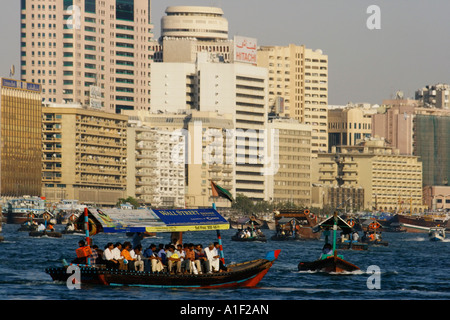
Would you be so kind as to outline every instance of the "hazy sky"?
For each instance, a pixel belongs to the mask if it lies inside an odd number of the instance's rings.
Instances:
[[[403,91],[406,97],[413,97],[415,90],[429,84],[450,83],[450,0],[444,0],[312,0],[306,1],[292,0],[152,0],[152,18],[155,25],[155,36],[160,37],[160,20],[167,6],[176,5],[196,5],[221,7],[229,23],[229,36],[239,35],[257,38],[259,45],[287,45],[291,43],[313,49],[320,49],[329,57],[329,104],[345,104],[350,101],[359,102],[381,103],[383,99],[389,99],[399,90]],[[15,64],[18,71],[20,51],[20,25],[19,0],[0,0],[1,7],[0,16],[1,43],[0,76],[8,76],[10,64]],[[367,13],[367,8],[372,5],[377,5],[381,11],[380,20],[382,29],[372,30],[367,28],[366,23],[373,13]]]

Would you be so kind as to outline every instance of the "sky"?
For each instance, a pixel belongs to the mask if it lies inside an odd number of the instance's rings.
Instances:
[[[257,38],[258,45],[303,45],[313,50],[320,49],[329,57],[329,105],[343,105],[349,102],[381,104],[383,100],[393,98],[398,90],[404,92],[404,96],[413,98],[416,90],[428,85],[440,83],[450,83],[450,21],[449,17],[450,1],[444,0],[288,0],[152,0],[152,19],[155,26],[154,33],[156,38],[160,36],[160,20],[167,6],[179,5],[210,6],[221,7],[229,24],[229,37],[236,35]],[[0,16],[0,76],[8,76],[11,64],[15,64],[17,74],[20,58],[20,23],[19,0],[0,0],[1,7]],[[373,5],[378,6],[380,15],[367,9]],[[367,24],[372,25],[377,22],[380,29],[368,29]]]

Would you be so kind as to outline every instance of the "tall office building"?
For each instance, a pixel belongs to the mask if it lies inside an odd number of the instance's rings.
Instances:
[[[305,47],[291,44],[288,46],[262,46],[258,49],[257,56],[257,65],[269,69],[269,109],[276,114],[289,117],[297,120],[303,123],[312,125],[313,129],[312,134],[312,142],[311,146],[313,153],[324,152],[328,151],[327,110],[328,100],[328,56],[323,54],[321,50],[312,50]]]
[[[107,1],[103,0],[21,0],[21,76],[23,80],[35,82],[42,86],[42,98],[51,103],[78,103],[111,112],[119,113],[123,110],[148,109],[150,105],[148,75],[150,69],[149,60],[150,51],[148,44],[153,37],[150,16],[150,1],[124,0]]]
[[[16,197],[25,195],[36,196],[41,196],[41,167],[42,145],[41,136],[42,132],[41,117],[41,86],[33,83],[26,82],[10,79],[1,78],[0,87],[1,92],[0,97],[1,126],[0,191],[1,196],[5,198],[10,197]]]

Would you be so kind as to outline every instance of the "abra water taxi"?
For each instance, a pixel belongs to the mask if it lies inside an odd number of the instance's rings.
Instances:
[[[334,215],[323,221],[313,228],[316,233],[321,229],[324,230],[325,238],[325,245],[323,249],[323,252],[319,259],[311,262],[300,262],[298,265],[298,271],[320,271],[330,273],[350,272],[359,270],[359,267],[345,260],[342,255],[338,255],[337,248],[337,229],[340,228],[344,234],[351,234],[352,228],[346,221],[341,218],[335,213]],[[330,243],[328,238],[329,234],[329,230],[333,230],[332,244]]]
[[[207,288],[242,287],[252,287],[257,285],[270,269],[281,250],[270,251],[264,258],[235,264],[226,265],[223,254],[220,230],[229,229],[229,224],[214,208],[190,210],[183,209],[177,210],[153,210],[149,209],[129,210],[125,214],[118,209],[107,209],[103,210],[86,208],[84,215],[86,235],[86,243],[92,242],[90,236],[100,232],[108,233],[129,232],[169,232],[178,234],[188,231],[199,231],[216,230],[219,239],[221,260],[226,269],[225,271],[208,274],[183,274],[157,273],[129,270],[120,270],[108,268],[104,265],[91,265],[87,258],[87,264],[77,265],[79,273],[79,280],[81,284],[91,284],[158,287]],[[49,268],[44,271],[50,275],[54,281],[67,281],[74,271],[74,265],[67,264],[59,267]]]

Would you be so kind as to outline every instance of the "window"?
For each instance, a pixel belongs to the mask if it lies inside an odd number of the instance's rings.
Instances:
[[[90,13],[96,13],[96,0],[85,0],[85,12]]]
[[[116,0],[116,19],[130,21],[134,21],[134,0]]]

